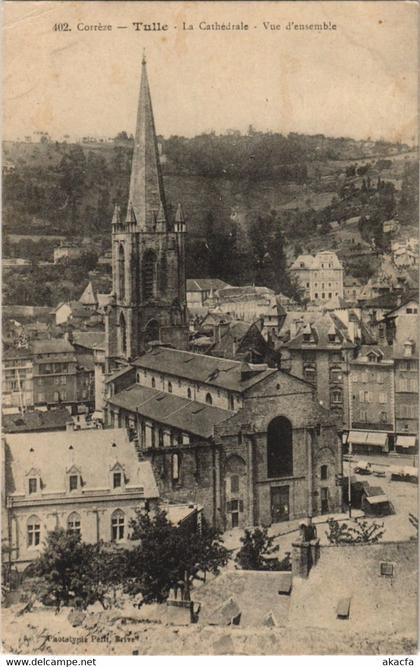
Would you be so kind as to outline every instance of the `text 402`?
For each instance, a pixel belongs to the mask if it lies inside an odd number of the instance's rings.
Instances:
[[[55,31],[71,31],[71,29],[68,23],[55,23],[53,29]]]

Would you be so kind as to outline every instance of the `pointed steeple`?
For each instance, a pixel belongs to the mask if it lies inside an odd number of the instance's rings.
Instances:
[[[167,214],[164,190],[151,99],[146,66],[146,60],[143,52],[140,92],[137,115],[137,122],[134,143],[129,195],[129,202],[127,212],[127,222],[135,222],[142,231],[154,231],[155,222],[158,216],[167,222]]]

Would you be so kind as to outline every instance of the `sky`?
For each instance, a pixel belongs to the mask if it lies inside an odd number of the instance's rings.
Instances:
[[[158,134],[191,136],[213,130],[220,134],[231,128],[245,132],[250,124],[260,131],[293,132],[410,142],[417,137],[417,57],[418,3],[397,1],[319,2],[54,2],[3,2],[3,136],[7,139],[27,136],[36,131],[47,131],[52,136],[115,136],[120,130],[134,132],[142,53],[146,49],[149,79]],[[242,21],[250,26],[248,31],[199,30],[200,20],[207,24]],[[337,25],[336,31],[286,30],[288,23],[308,24],[325,22]],[[168,31],[135,31],[132,22],[168,24]],[[112,31],[78,31],[79,25],[112,25]],[[67,22],[72,31],[54,30],[55,24]],[[281,26],[280,30],[264,29],[264,21]],[[194,27],[192,31],[182,30],[183,22]]]

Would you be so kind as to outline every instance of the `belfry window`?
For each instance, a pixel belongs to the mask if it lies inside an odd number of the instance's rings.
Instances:
[[[147,251],[143,258],[142,283],[143,291],[143,300],[149,300],[154,298],[156,289],[156,257],[154,251]]]
[[[117,260],[118,268],[118,293],[120,300],[123,300],[125,296],[125,258],[124,247],[122,244],[118,246],[118,256]]]

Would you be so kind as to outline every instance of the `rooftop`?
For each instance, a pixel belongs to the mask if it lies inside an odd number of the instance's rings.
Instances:
[[[47,432],[27,434],[8,434],[4,435],[7,475],[7,495],[20,496],[26,493],[27,478],[31,470],[39,472],[43,487],[40,497],[44,494],[62,493],[66,491],[66,475],[72,467],[79,469],[83,482],[83,495],[90,491],[105,492],[110,489],[109,473],[112,467],[117,463],[123,468],[126,479],[125,490],[134,491],[140,487],[144,487],[144,497],[155,498],[159,496],[150,462],[139,462],[134,445],[129,439],[125,429],[90,430],[58,432]]]
[[[62,407],[56,409],[52,409],[45,412],[35,411],[28,411],[22,414],[2,415],[2,428],[5,433],[12,433],[54,430],[65,430],[67,423],[72,420],[66,408]]]
[[[168,374],[232,391],[243,392],[261,380],[276,372],[275,369],[269,369],[264,365],[259,369],[255,366],[255,373],[250,377],[242,380],[241,362],[168,348],[158,347],[153,351],[140,356],[132,362],[135,367],[142,368],[164,374]]]
[[[172,427],[178,430],[187,432],[205,439],[211,438],[214,431],[214,426],[232,417],[232,412],[194,401],[181,397],[136,384],[109,398],[108,403],[125,409],[132,412],[137,412],[147,418]]]

